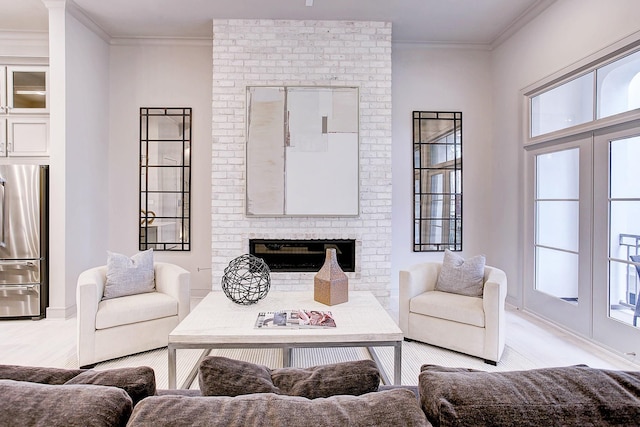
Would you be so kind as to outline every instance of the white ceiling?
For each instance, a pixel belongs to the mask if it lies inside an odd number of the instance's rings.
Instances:
[[[446,43],[492,45],[504,38],[536,15],[555,0],[73,0],[79,9],[110,36],[115,38],[148,37],[161,37],[212,38],[211,19],[256,19],[333,20],[391,21],[393,42]],[[0,30],[37,31],[46,31],[48,25],[47,10],[41,0],[0,0]],[[314,4],[309,7],[304,4],[310,1]]]

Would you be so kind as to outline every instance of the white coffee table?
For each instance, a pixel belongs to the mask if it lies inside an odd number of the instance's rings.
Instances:
[[[270,291],[264,299],[255,304],[246,306],[237,304],[228,299],[222,291],[215,291],[208,294],[169,335],[168,350],[168,376],[169,388],[176,389],[176,349],[275,348],[283,348],[283,366],[290,366],[292,348],[351,347],[367,347],[373,359],[378,365],[385,384],[389,381],[372,347],[383,346],[394,346],[394,384],[399,385],[401,380],[401,354],[403,333],[372,293],[363,291],[349,291],[349,302],[330,306],[325,305],[314,300],[312,291],[298,292]],[[303,308],[331,311],[337,324],[336,328],[278,329],[258,329],[254,327],[258,312]],[[195,366],[185,384],[188,386],[198,372]]]

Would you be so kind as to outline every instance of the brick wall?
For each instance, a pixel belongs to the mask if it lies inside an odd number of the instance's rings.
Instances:
[[[381,22],[255,20],[213,20],[212,171],[212,289],[219,290],[223,270],[233,258],[248,252],[250,238],[283,239],[356,239],[356,272],[348,273],[350,290],[371,290],[385,307],[389,305],[391,260],[391,24]],[[356,217],[302,217],[258,218],[245,216],[245,187],[246,87],[259,85],[359,86],[360,104],[360,215]],[[312,290],[314,273],[272,273],[272,290]]]

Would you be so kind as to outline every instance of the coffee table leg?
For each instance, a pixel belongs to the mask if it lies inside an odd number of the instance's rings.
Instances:
[[[290,367],[291,365],[291,356],[292,348],[290,347],[284,347],[282,348],[283,352],[283,367]]]
[[[398,341],[394,346],[394,385],[401,385],[401,361],[402,345],[402,341]]]
[[[168,347],[168,389],[176,389],[176,349],[169,344]]]

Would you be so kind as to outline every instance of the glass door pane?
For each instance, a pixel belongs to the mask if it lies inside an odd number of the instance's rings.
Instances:
[[[35,66],[31,67],[23,66],[15,66],[11,67],[7,67],[6,73],[7,85],[7,104],[11,113],[44,113],[48,112],[48,72],[47,67],[41,66]]]
[[[609,141],[610,170],[609,225],[609,316],[631,326],[636,320],[636,308],[638,301],[638,275],[640,271],[635,267],[640,265],[640,220],[640,169],[637,164],[640,154],[640,137],[632,137]]]
[[[536,156],[535,243],[535,288],[540,291],[572,303],[578,303],[578,266],[579,186],[579,148],[572,149],[543,154]]]

